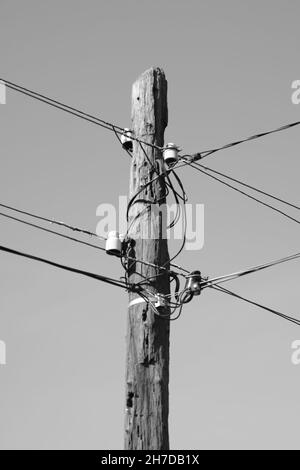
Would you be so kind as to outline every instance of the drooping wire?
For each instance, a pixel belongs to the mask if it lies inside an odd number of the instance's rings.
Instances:
[[[144,155],[150,166],[157,175],[157,176],[153,178],[147,183],[141,187],[131,199],[127,207],[127,221],[129,221],[129,212],[131,208],[134,204],[140,203],[147,204],[157,204],[161,201],[154,201],[143,199],[136,199],[140,194],[161,177],[164,177],[166,185],[169,187],[173,194],[178,208],[180,207],[178,198],[182,199],[185,205],[187,199],[186,194],[183,187],[181,180],[172,168],[168,169],[165,173],[160,174],[159,170],[156,168],[149,158],[147,153],[144,148],[140,141],[140,146],[144,154]],[[169,175],[171,173],[173,173],[182,191],[182,195],[179,195],[174,188]],[[143,215],[146,210],[149,210],[147,205],[141,212],[137,214],[131,222],[127,230],[126,236],[127,236],[136,220]],[[179,251],[170,261],[173,261],[181,252],[184,248],[186,241],[186,215],[184,212],[184,225],[185,223],[184,232],[184,238],[183,243]],[[174,220],[169,226],[170,229],[177,223],[180,218],[179,214],[178,209]],[[165,194],[162,198],[163,201],[166,196]],[[185,206],[184,209],[185,212]]]
[[[134,203],[136,203],[136,200],[139,195],[146,189],[150,186],[162,176],[160,175],[158,175],[152,179],[139,188],[139,189],[133,196],[129,202],[127,207],[127,211],[126,215],[127,223],[129,220],[129,212]],[[128,233],[128,230],[127,231]]]
[[[187,162],[187,165],[190,166],[205,175],[216,181],[217,181],[233,190],[262,205],[280,214],[286,218],[298,224],[300,224],[300,220],[297,219],[287,214],[281,210],[247,193],[243,191],[213,175],[194,165],[193,163]]]
[[[141,187],[137,194],[134,195],[132,199],[129,203],[127,209],[127,220],[128,222],[130,208],[134,203],[138,195],[146,189],[150,184],[155,182],[161,176],[164,174],[160,174],[159,170],[151,161],[148,155],[143,146],[142,142],[138,142],[144,155],[149,164],[153,171],[157,174],[157,178],[153,179],[143,187]],[[164,197],[167,197],[169,193],[169,188],[176,192],[172,187],[168,173],[166,172],[165,178],[166,190]],[[138,214],[129,227],[127,231],[127,235],[130,230],[133,224],[144,212],[143,210],[142,213]],[[135,202],[152,204],[154,202],[142,199]],[[117,139],[123,148],[122,143],[120,137],[116,132]],[[126,151],[132,159],[131,153],[125,148]]]
[[[165,271],[150,277],[143,276],[141,273],[135,273],[143,278],[141,282],[135,283],[136,288],[140,289],[138,293],[141,296],[151,305],[153,310],[155,314],[163,318],[171,318],[176,312],[179,308],[179,315],[172,319],[172,321],[179,318],[181,314],[182,310],[184,304],[191,300],[193,296],[189,291],[189,296],[183,296],[183,294],[187,292],[186,286],[182,291],[180,281],[178,273],[173,272],[169,272],[168,274],[171,281],[170,286],[172,291],[172,282],[175,282],[174,290],[168,294],[160,294],[153,293],[148,289],[154,286],[152,280],[156,284],[161,276],[165,276]],[[160,313],[155,306],[154,301],[158,298],[162,298],[166,303],[165,308],[170,309],[169,313]],[[151,301],[151,297],[153,297],[153,301]],[[173,302],[172,297],[175,297]]]
[[[296,122],[285,125],[270,131],[264,132],[250,136],[250,137],[236,141],[217,148],[205,151],[204,151],[194,154],[195,160],[200,160],[205,158],[213,154],[222,150],[236,146],[252,140],[255,140],[263,137],[289,129],[294,127],[300,125],[300,121],[296,121]]]
[[[138,295],[143,298],[148,305],[150,305],[155,315],[161,319],[169,321],[174,321],[178,320],[182,313],[183,307],[186,303],[190,302],[192,299],[191,295],[184,290],[180,295],[180,299],[178,304],[173,309],[172,307],[169,313],[160,313],[156,307],[151,297],[154,297],[153,293],[144,288],[144,291],[138,292]],[[174,317],[173,316],[176,311],[179,307],[179,313]],[[168,307],[172,306],[169,303]]]
[[[298,326],[300,326],[300,319],[298,319],[294,317],[289,316],[271,308],[265,306],[259,303],[246,298],[226,289],[217,285],[209,286],[216,291],[217,291],[225,293],[238,299],[265,310],[288,321],[297,325]]]
[[[172,169],[172,173],[175,177],[177,181],[182,192],[181,199],[182,199],[182,203],[183,229],[183,238],[182,243],[179,249],[175,255],[171,257],[170,261],[168,262],[171,262],[179,256],[183,250],[186,244],[187,219],[186,212],[186,208],[187,196],[183,185],[180,178],[179,177],[176,173],[174,169]],[[174,194],[175,199],[176,201],[177,197],[175,193]],[[180,220],[180,216],[177,221]]]
[[[153,162],[152,163],[144,147],[142,142],[139,142],[139,144],[145,157],[153,171],[159,176],[160,176],[160,172],[159,171]]]
[[[173,220],[170,222],[167,228],[170,229],[174,227],[180,220],[182,213],[180,202],[186,203],[188,199],[180,179],[176,173],[173,168],[172,168],[170,172],[166,175],[166,179],[165,181],[168,186],[173,194],[174,199],[176,204],[176,213]],[[178,191],[177,192],[171,180],[171,176],[174,176],[176,180],[179,185],[181,191],[181,195]]]
[[[186,219],[185,204],[187,200],[186,194],[180,179],[176,174],[176,179],[178,180],[183,193],[181,197],[184,207],[183,215],[184,217],[184,232],[183,241],[181,246],[178,252],[169,260],[162,266],[155,266],[159,269],[167,269],[164,267],[168,264],[184,272],[189,273],[189,271],[171,262],[183,251],[186,241]],[[127,218],[129,218],[129,211],[133,204],[135,204],[139,202],[143,203],[147,202],[153,204],[158,203],[158,201],[150,201],[142,199],[135,199],[141,192],[161,175],[159,175],[145,185],[135,194],[131,200],[128,205],[127,212]],[[126,236],[128,235],[132,226],[141,215],[147,210],[149,206],[146,206],[141,212],[136,215],[129,225]],[[179,202],[175,193],[174,195],[175,199],[179,206]],[[171,182],[171,190],[175,192],[175,190]]]
[[[138,198],[142,192],[146,190],[150,186],[161,177],[164,177],[165,183],[173,194],[176,202],[177,211],[175,219],[170,223],[168,228],[172,227],[179,221],[178,206],[180,209],[179,199],[186,203],[187,199],[183,186],[179,177],[175,174],[176,179],[182,192],[182,195],[176,191],[170,178],[170,176],[173,172],[173,168],[170,168],[160,174],[159,168],[155,167],[149,158],[147,153],[142,144],[139,144],[146,160],[149,164],[153,171],[157,175],[148,182],[139,188],[139,189],[132,197],[127,207],[127,220],[129,223],[125,239],[126,239],[133,225],[136,221],[139,218],[144,214],[146,210],[149,210],[152,204],[157,204],[161,201],[147,199],[142,197]],[[177,253],[172,259],[167,261],[163,266],[156,266],[154,267],[161,271],[151,276],[145,276],[141,273],[135,271],[135,274],[139,275],[143,278],[138,285],[139,287],[143,287],[148,284],[149,286],[153,280],[157,281],[158,277],[164,275],[165,273],[161,272],[162,268],[169,273],[170,276],[174,275],[166,266],[175,266],[187,273],[189,272],[185,269],[171,263],[177,256]],[[139,203],[147,205],[129,222],[129,218],[130,210],[134,204],[138,204]],[[128,280],[129,276],[127,261],[131,258],[127,256],[127,259],[122,260],[122,264],[125,269],[125,279]],[[185,221],[183,245],[179,251],[178,254],[182,251],[185,244],[186,230],[186,219]],[[185,275],[181,273],[177,273],[175,276],[182,275],[185,279]],[[166,193],[162,197],[162,201],[165,201]],[[176,296],[179,288],[175,292],[175,298]],[[171,309],[171,302],[168,303]],[[135,262],[134,258],[130,259]],[[170,313],[173,314],[174,310]],[[178,306],[176,303],[176,309]]]
[[[121,281],[104,276],[97,274],[92,273],[60,264],[43,258],[32,255],[16,250],[4,246],[0,246],[0,251],[12,254],[29,259],[43,263],[60,269],[84,276],[116,286],[124,289],[128,289],[127,285]]]
[[[179,279],[180,273],[176,273],[171,271],[164,271],[157,274],[153,275],[149,277],[143,275],[142,273],[138,272],[134,273],[136,274],[142,278],[142,281],[136,283],[136,286],[141,287],[148,286],[152,286],[153,284],[152,280],[153,281],[157,282],[157,280],[161,277],[166,275],[167,273],[171,280],[170,285],[174,280],[175,282],[175,290],[174,294],[163,295],[164,298],[170,298],[174,296],[178,302],[178,297],[180,290],[180,281]]]
[[[152,286],[152,281],[157,281],[159,277],[168,273],[176,283],[175,294],[176,303],[169,302],[168,306],[171,310],[171,316],[177,308],[182,306],[178,303],[179,299],[178,295],[180,284],[178,277],[180,275],[186,277],[183,273],[175,273],[166,268],[166,265],[171,266],[170,261],[176,258],[177,253],[172,259],[167,261],[163,266],[158,266],[151,263],[147,263],[128,255],[128,243],[130,244],[128,236],[134,223],[148,210],[151,210],[151,205],[160,203],[165,201],[168,194],[169,190],[173,193],[176,204],[177,211],[174,219],[167,228],[172,228],[179,221],[181,208],[179,201],[180,199],[185,205],[187,198],[181,180],[175,173],[175,177],[182,193],[181,195],[176,191],[171,180],[170,176],[173,172],[173,168],[165,169],[161,173],[159,165],[156,166],[149,157],[142,143],[138,142],[145,159],[156,176],[152,177],[150,181],[140,187],[128,203],[126,216],[128,224],[127,231],[125,237],[125,252],[121,257],[121,262],[125,272],[125,282],[128,283],[130,275],[134,273],[143,279],[136,286],[143,289],[138,294],[151,305],[156,314],[160,315],[156,309],[149,296],[152,293],[147,291],[146,285]],[[160,178],[164,178],[165,186],[165,190],[161,200],[151,200],[140,195],[150,186],[156,182]],[[132,271],[133,267],[137,263],[154,267],[160,271],[154,275],[146,276],[137,270]],[[134,204],[145,204],[145,207],[129,221],[130,210]],[[184,238],[183,245],[178,254],[182,251],[185,244],[186,236],[186,214],[185,216]],[[177,268],[188,273],[188,271],[180,267]],[[116,133],[119,142],[122,146],[121,140]]]

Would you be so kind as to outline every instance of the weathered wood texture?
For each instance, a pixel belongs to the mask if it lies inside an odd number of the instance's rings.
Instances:
[[[145,302],[129,308],[128,315],[127,348],[125,438],[125,449],[167,450],[169,446],[168,419],[169,407],[169,340],[170,326],[169,321],[159,318]],[[165,227],[157,208],[165,203],[165,185],[164,178],[160,177],[137,197],[141,199],[159,201],[159,204],[140,203],[133,205],[130,211],[129,226],[129,237],[135,240],[134,256],[138,259],[161,266],[166,263],[168,268],[169,258]],[[167,105],[167,83],[164,73],[161,69],[155,68],[146,71],[133,85],[132,98],[132,127],[136,135],[148,142],[160,146],[164,145],[164,131],[167,125],[168,116]],[[134,142],[130,188],[130,197],[134,196],[143,185],[157,176],[146,157],[139,143]],[[168,275],[157,269],[137,263],[130,276],[130,282],[140,282],[143,276],[147,277],[159,275],[158,279],[153,279],[150,291],[168,294],[170,287]],[[162,155],[160,151],[147,146],[143,147],[151,163],[162,167]],[[130,293],[130,301],[139,296],[135,293]],[[138,214],[142,214],[132,223]],[[167,308],[164,313],[169,313]]]

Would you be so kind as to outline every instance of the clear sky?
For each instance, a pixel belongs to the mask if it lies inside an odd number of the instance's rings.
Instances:
[[[160,65],[165,71],[169,85],[169,123],[165,141],[174,141],[188,153],[207,149],[300,119],[300,108],[291,103],[291,82],[300,78],[298,57],[300,5],[298,1],[268,0],[196,0],[125,1],[68,0],[36,1],[0,0],[0,29],[1,77],[31,88],[124,126],[130,125],[130,99],[132,82],[147,68]],[[123,446],[124,383],[127,296],[119,289],[3,253],[0,257],[0,339],[7,344],[7,365],[0,368],[0,448],[5,449],[117,449]],[[207,290],[184,309],[181,319],[171,325],[170,436],[172,449],[198,449],[299,448],[300,390],[300,368],[291,364],[291,343],[300,337],[299,328],[256,308],[216,292]],[[119,196],[128,193],[129,162],[111,133],[13,92],[8,92],[7,105],[0,105],[1,166],[0,177],[0,202],[95,230],[97,225],[96,208],[101,203],[117,203]],[[199,252],[185,252],[178,261],[185,266],[211,276],[228,273],[299,251],[299,226],[188,168],[180,172],[191,202],[205,204],[205,247]],[[299,128],[212,155],[208,165],[299,204]],[[77,267],[116,277],[123,275],[119,262],[96,250],[71,243],[3,219],[1,223],[1,244]],[[296,261],[228,284],[228,288],[274,308],[299,317],[299,263]]]

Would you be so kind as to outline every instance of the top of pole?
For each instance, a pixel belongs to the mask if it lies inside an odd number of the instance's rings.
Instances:
[[[167,81],[163,69],[158,67],[151,67],[140,75],[133,85],[132,92],[132,121],[135,134],[145,138],[152,136],[155,140],[150,143],[163,147],[163,132],[168,123],[167,88]]]

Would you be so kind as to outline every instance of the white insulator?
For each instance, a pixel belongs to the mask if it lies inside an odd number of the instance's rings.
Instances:
[[[127,150],[131,152],[133,151],[133,141],[132,139],[133,133],[129,128],[125,128],[124,131],[125,132],[121,135],[121,139],[122,147]]]
[[[171,166],[177,163],[179,158],[178,155],[179,150],[177,146],[176,145],[172,143],[168,143],[165,148],[163,153],[163,157],[165,162],[168,166]]]
[[[161,295],[160,294],[156,294],[155,297],[155,301],[154,305],[156,309],[159,309],[167,307],[167,302],[165,298]]]
[[[122,242],[119,234],[117,231],[113,231],[108,234],[108,237],[106,241],[106,252],[107,254],[116,256],[120,256],[122,251]]]

